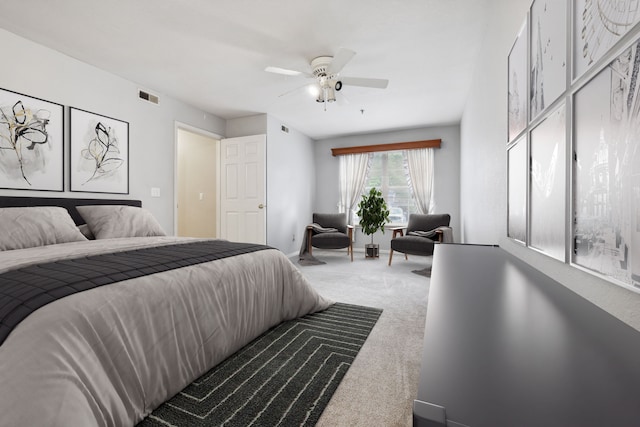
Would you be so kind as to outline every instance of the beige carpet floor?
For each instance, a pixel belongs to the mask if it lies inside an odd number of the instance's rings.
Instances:
[[[388,253],[382,252],[380,259],[366,259],[363,252],[355,252],[352,264],[345,251],[314,250],[313,255],[327,264],[314,266],[300,266],[293,260],[319,293],[338,302],[382,308],[384,312],[329,403],[318,423],[318,427],[364,426],[369,427],[412,426],[412,405],[416,395],[423,345],[423,339],[429,284],[429,278],[415,274],[410,271],[425,268],[432,260],[426,257],[410,257],[406,261],[401,253],[394,253],[393,266],[388,266]]]

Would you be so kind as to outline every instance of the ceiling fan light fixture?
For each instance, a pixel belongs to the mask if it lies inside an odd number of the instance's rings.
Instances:
[[[335,92],[333,88],[329,87],[327,88],[326,89],[325,96],[325,100],[328,102],[334,102],[336,101]]]
[[[319,98],[321,94],[321,91],[319,87],[315,84],[311,84],[308,86],[308,90],[309,94],[315,98]]]

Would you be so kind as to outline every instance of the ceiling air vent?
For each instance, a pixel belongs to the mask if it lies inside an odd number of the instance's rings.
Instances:
[[[142,90],[139,90],[139,98],[152,103],[154,104],[158,104],[159,100],[158,96],[149,93]]]

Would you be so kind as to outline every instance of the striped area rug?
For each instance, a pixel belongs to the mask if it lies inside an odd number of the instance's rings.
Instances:
[[[178,427],[219,426],[261,426],[314,426],[381,314],[383,310],[338,303],[324,311],[283,323],[265,333],[204,375],[157,409],[137,426],[174,426]]]

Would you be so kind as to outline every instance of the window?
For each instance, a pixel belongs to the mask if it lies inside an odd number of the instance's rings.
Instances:
[[[432,213],[435,208],[433,195],[434,179],[434,148],[440,148],[441,140],[431,140],[336,148],[331,149],[333,156],[340,156],[339,200],[338,205],[340,213],[351,210],[349,223],[354,224],[359,222],[355,214],[360,197],[374,186],[381,191],[390,209],[390,219],[393,224],[406,223],[411,213]]]
[[[410,213],[417,213],[416,205],[409,186],[405,166],[405,158],[404,151],[387,151],[385,152],[377,152],[371,153],[371,166],[366,181],[364,193],[368,193],[371,188],[374,187],[381,191],[389,209],[390,213],[390,223],[397,224],[406,223]],[[353,213],[356,224],[359,218],[355,215],[356,207]]]

